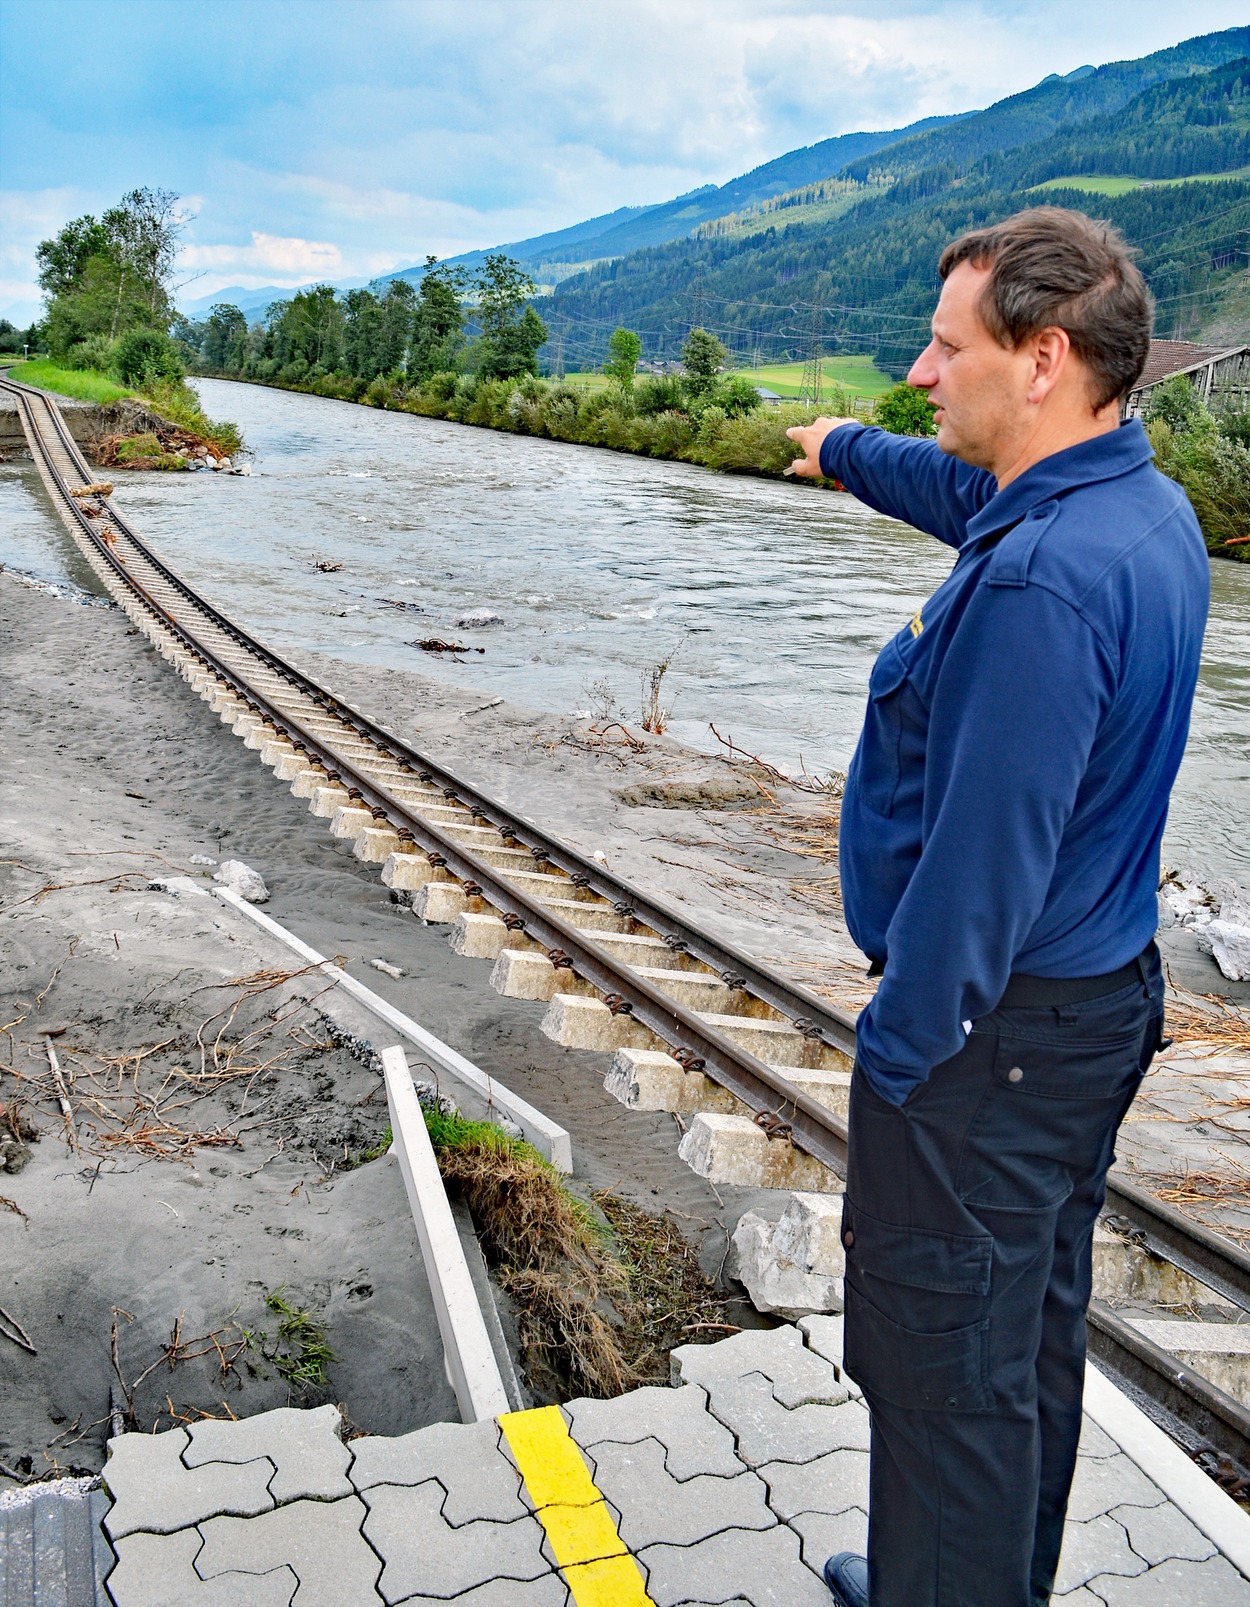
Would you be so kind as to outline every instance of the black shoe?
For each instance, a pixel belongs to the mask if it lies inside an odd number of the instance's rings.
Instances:
[[[865,1558],[849,1551],[839,1553],[829,1559],[824,1566],[824,1579],[836,1602],[842,1607],[869,1607],[868,1582],[868,1565]]]

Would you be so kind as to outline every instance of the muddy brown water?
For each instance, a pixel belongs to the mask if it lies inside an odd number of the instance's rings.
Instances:
[[[872,658],[949,572],[951,553],[933,540],[873,513],[847,495],[533,439],[223,381],[198,381],[207,412],[238,421],[255,455],[253,477],[133,474],[120,492],[127,512],[195,584],[274,645],[315,649],[361,663],[416,668],[483,693],[559,712],[612,706],[637,715],[643,671],[670,657],[662,694],[675,736],[702,748],[716,748],[710,726],[785,768],[844,768],[854,747]],[[1176,789],[1165,852],[1167,860],[1250,883],[1250,565],[1213,564],[1213,605],[1188,752]],[[80,561],[52,517],[30,464],[0,465],[0,558],[46,578],[84,578]],[[472,650],[458,659],[423,653],[412,643],[433,636],[463,642]],[[318,559],[343,565],[331,573],[316,569]]]

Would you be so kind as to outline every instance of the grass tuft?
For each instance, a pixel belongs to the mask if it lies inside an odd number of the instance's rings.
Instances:
[[[337,1359],[328,1342],[327,1327],[302,1308],[292,1305],[284,1296],[284,1286],[265,1294],[266,1308],[280,1318],[276,1335],[272,1340],[264,1331],[241,1330],[250,1347],[256,1349],[283,1379],[296,1388],[307,1389],[325,1387],[328,1381],[326,1368]]]
[[[102,405],[133,396],[135,392],[117,383],[106,375],[95,371],[63,368],[47,360],[39,359],[18,364],[9,370],[9,377],[13,380],[61,395]]]

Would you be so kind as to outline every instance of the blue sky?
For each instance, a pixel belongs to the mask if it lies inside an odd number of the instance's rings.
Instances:
[[[0,25],[0,314],[26,323],[38,310],[33,248],[70,218],[106,207],[135,185],[163,186],[182,195],[188,218],[182,268],[192,298],[223,288],[361,278],[418,260],[525,237],[625,205],[659,201],[703,183],[720,182],[786,150],[853,129],[893,127],[933,113],[970,109],[1082,64],[1142,55],[1185,37],[1246,22],[1246,0],[1070,0],[1025,4],[1007,0],[367,0],[2,0]]]

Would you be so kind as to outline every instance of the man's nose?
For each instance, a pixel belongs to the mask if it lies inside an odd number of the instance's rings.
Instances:
[[[939,381],[933,356],[934,349],[932,343],[916,359],[907,376],[907,384],[917,388],[927,390],[933,389]]]

